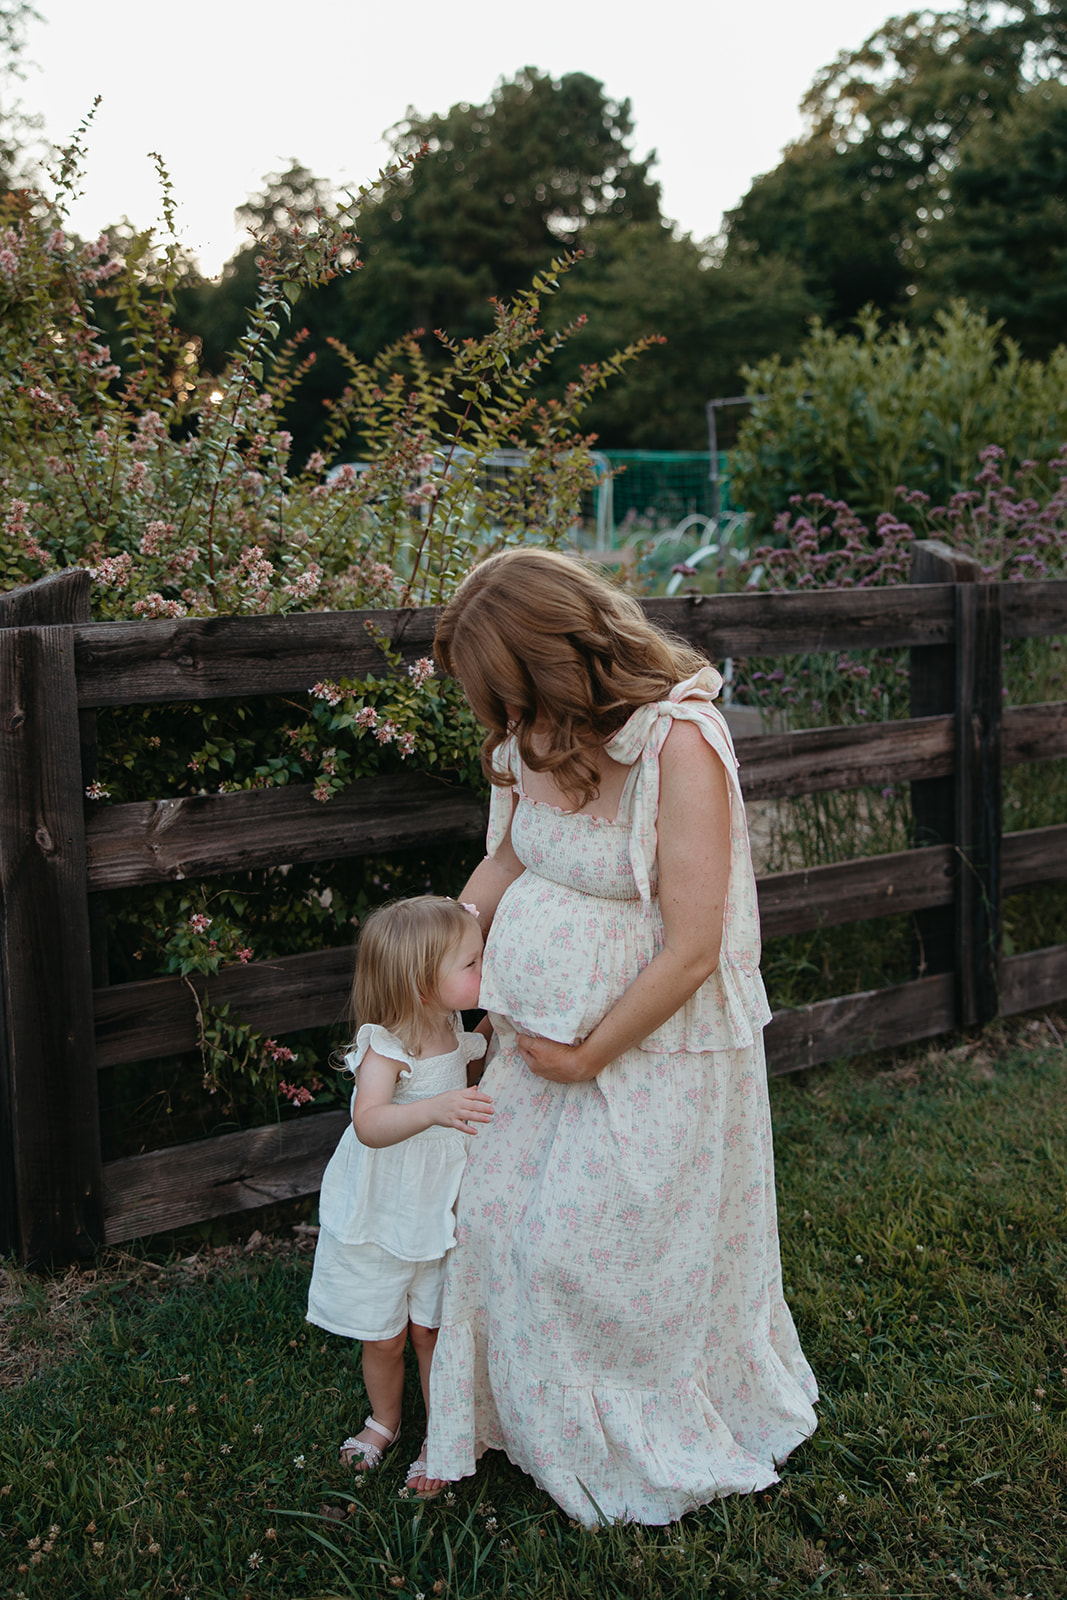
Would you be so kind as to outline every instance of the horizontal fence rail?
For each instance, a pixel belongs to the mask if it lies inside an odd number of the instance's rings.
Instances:
[[[73,630],[79,704],[86,707],[244,697],[306,690],[318,680],[381,674],[390,668],[373,635],[379,631],[400,653],[403,666],[431,653],[437,610],[306,614],[284,617],[231,617],[81,624]],[[883,647],[908,648],[951,643],[955,636],[954,585],[947,583],[874,589],[671,598],[643,603],[652,620],[684,637],[713,660],[746,655],[776,655]],[[1004,585],[1006,639],[1067,632],[1067,580],[1038,585]],[[1027,591],[1044,590],[1039,600]]]
[[[485,833],[486,805],[468,790],[417,773],[359,780],[325,805],[314,799],[311,784],[118,805],[99,810],[86,824],[89,889],[104,890],[270,866],[283,861],[294,864],[378,853],[452,839],[473,840]],[[827,728],[736,739],[745,800],[759,800],[860,787],[893,785],[912,779],[951,775],[954,770],[954,718],[942,716],[888,723]],[[1067,755],[1067,704],[1006,709],[1004,716],[1004,759],[1006,765]]]
[[[136,1061],[158,1053],[161,1038],[175,1054],[197,1047],[197,1000],[218,1008],[228,1004],[259,1032],[274,1035],[343,1019],[352,978],[352,949],[345,947],[228,967],[213,977],[164,977],[96,989],[94,996],[98,1066],[105,1067]],[[957,859],[952,846],[938,846],[919,851],[900,852],[762,877],[757,882],[761,928],[765,939],[876,917],[952,905]],[[1016,892],[1043,882],[1067,881],[1067,824],[1004,837],[1004,892]]]
[[[110,986],[88,972],[89,929],[111,890],[483,838],[486,803],[458,784],[416,773],[358,780],[324,806],[306,785],[83,808],[82,788],[95,777],[95,708],[307,692],[318,680],[390,675],[395,669],[378,640],[405,666],[431,653],[436,610],[89,623],[86,575],[66,573],[0,598],[5,769],[0,774],[4,1019],[0,1137],[13,1156],[0,1198],[6,1246],[28,1259],[69,1259],[101,1239],[117,1241],[314,1192],[347,1113],[320,1113],[101,1164],[96,1072],[197,1048],[202,1007],[224,1008],[266,1036],[325,1026],[343,1031],[353,951],[326,949],[224,969],[213,977],[164,977]],[[932,543],[917,548],[916,583],[892,588],[674,598],[643,602],[647,615],[716,660],[878,648],[910,651],[913,714],[893,722],[772,732],[736,739],[745,799],[770,801],[834,790],[910,784],[921,848],[759,878],[757,888],[765,939],[901,913],[916,919],[923,962],[910,982],[777,1013],[765,1032],[769,1070],[775,1075],[935,1036],[968,1022],[1055,1004],[1067,997],[1067,945],[1006,957],[998,953],[1001,897],[1067,878],[1067,823],[1005,836],[999,821],[1000,768],[1067,757],[1067,703],[1002,707],[998,655],[1003,641],[1067,633],[1067,582],[984,585],[971,561]]]

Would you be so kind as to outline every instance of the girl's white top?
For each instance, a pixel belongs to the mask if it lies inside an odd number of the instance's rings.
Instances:
[[[321,1227],[344,1244],[376,1244],[393,1256],[410,1261],[427,1261],[441,1258],[455,1244],[455,1203],[466,1158],[468,1136],[458,1130],[433,1126],[385,1148],[370,1148],[361,1144],[350,1121],[323,1175],[319,1209]],[[360,1026],[355,1044],[346,1057],[346,1064],[355,1075],[368,1049],[403,1064],[392,1098],[392,1104],[405,1104],[467,1086],[467,1063],[485,1054],[486,1038],[457,1029],[456,1048],[444,1055],[422,1058],[412,1056],[399,1039],[377,1024]]]

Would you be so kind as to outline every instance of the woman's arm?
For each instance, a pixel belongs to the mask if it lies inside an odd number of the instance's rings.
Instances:
[[[474,1087],[454,1090],[403,1105],[392,1105],[392,1096],[403,1064],[368,1049],[360,1065],[357,1089],[352,1111],[353,1128],[360,1143],[371,1148],[382,1148],[394,1145],[432,1126],[451,1127],[472,1135],[477,1132],[476,1124],[491,1121],[494,1105],[488,1095]]]
[[[504,839],[493,855],[485,857],[474,871],[457,898],[461,901],[476,906],[483,934],[487,934],[500,901],[505,891],[525,870],[522,862],[518,859],[511,842],[511,821]],[[513,815],[515,799],[513,794]]]
[[[574,1082],[593,1078],[622,1053],[639,1043],[683,1006],[719,964],[730,860],[730,797],[724,765],[693,723],[676,721],[667,736],[660,757],[660,795],[658,821],[659,900],[664,929],[664,946],[586,1039],[573,1047],[521,1035],[517,1044],[532,1072],[556,1082]]]

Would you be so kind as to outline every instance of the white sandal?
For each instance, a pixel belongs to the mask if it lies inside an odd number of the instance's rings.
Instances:
[[[352,1466],[361,1471],[375,1470],[380,1464],[386,1451],[396,1442],[400,1432],[400,1424],[393,1433],[379,1423],[371,1416],[365,1420],[364,1427],[380,1435],[385,1442],[382,1446],[352,1437],[346,1438],[340,1448],[340,1454],[341,1465]]]
[[[420,1457],[409,1466],[405,1486],[406,1490],[408,1480],[415,1477],[427,1475],[427,1441],[424,1440]],[[415,1498],[422,1500],[430,1500],[438,1497],[443,1491],[447,1483],[443,1480],[438,1488],[430,1490],[407,1492],[414,1492]]]

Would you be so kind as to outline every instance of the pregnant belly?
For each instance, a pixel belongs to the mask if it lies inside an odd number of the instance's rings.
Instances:
[[[498,908],[486,946],[480,1004],[505,1018],[517,1029],[570,1044],[587,1036],[662,945],[662,926],[656,902],[599,898],[526,873],[509,888]]]

